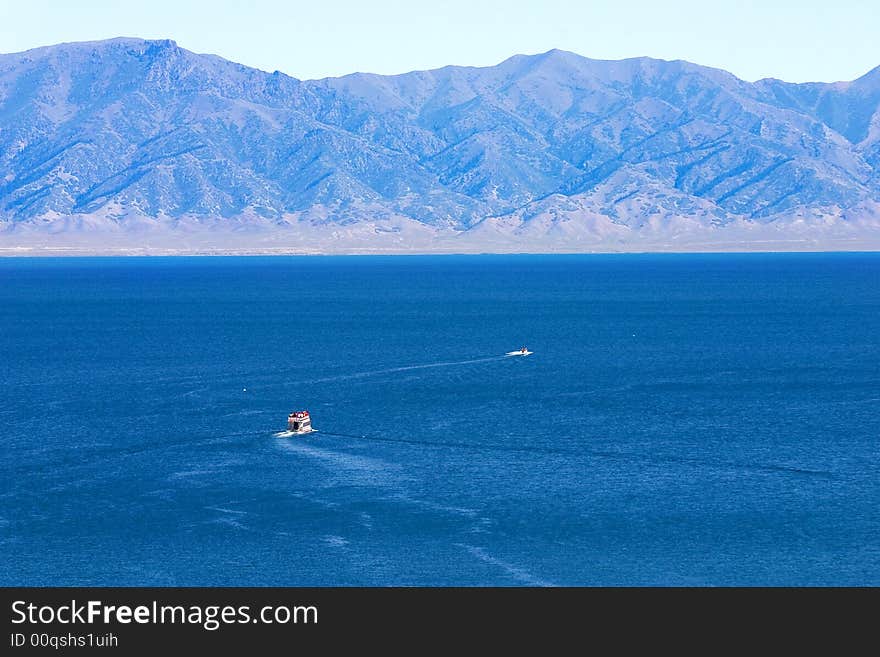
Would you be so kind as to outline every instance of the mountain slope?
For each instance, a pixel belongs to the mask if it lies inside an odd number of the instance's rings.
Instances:
[[[65,44],[0,57],[0,225],[2,245],[61,243],[71,238],[100,247],[110,233],[129,244],[148,243],[152,233],[191,235],[209,229],[218,248],[247,242],[258,231],[261,245],[309,242],[314,250],[360,247],[431,250],[433,241],[451,236],[475,248],[552,248],[664,244],[699,235],[699,240],[747,242],[757,234],[797,240],[845,239],[866,244],[878,238],[877,211],[880,188],[880,67],[854,82],[797,84],[765,79],[751,85],[723,71],[687,63],[646,58],[603,62],[556,50],[534,56],[518,55],[489,68],[452,67],[393,76],[359,74],[310,82],[252,69],[213,56],[193,54],[170,41],[118,40]]]

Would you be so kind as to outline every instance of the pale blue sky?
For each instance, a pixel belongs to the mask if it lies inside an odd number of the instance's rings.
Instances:
[[[773,76],[790,81],[833,81],[855,79],[880,63],[880,0],[721,0],[623,0],[596,2],[589,0],[454,0],[431,2],[396,0],[247,0],[152,0],[140,2],[102,0],[0,0],[0,52],[14,52],[52,43],[129,36],[171,38],[187,49],[214,54],[268,71],[279,70],[302,79],[332,76],[358,71],[396,73],[451,64],[490,66],[515,53],[538,53],[556,47],[603,60],[645,55],[666,59],[682,59],[726,69],[747,80]]]

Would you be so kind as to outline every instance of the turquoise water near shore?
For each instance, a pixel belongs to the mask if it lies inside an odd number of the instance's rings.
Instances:
[[[735,585],[880,584],[880,254],[717,254],[699,255],[124,258],[0,259],[0,480],[0,584],[111,585],[543,585]],[[290,410],[309,408],[318,434],[279,439]],[[523,344],[535,353],[525,359],[503,356]]]

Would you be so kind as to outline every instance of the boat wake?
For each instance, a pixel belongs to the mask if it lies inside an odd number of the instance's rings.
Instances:
[[[319,383],[357,379],[409,371],[424,369],[448,367],[458,366],[496,361],[504,358],[507,356],[492,356],[486,357],[456,361],[445,361],[432,363],[398,367],[320,378],[300,381],[290,382],[285,385],[294,385]]]
[[[309,431],[291,431],[287,430],[278,432],[272,434],[273,437],[280,438],[288,438],[296,436],[303,436],[311,434],[318,433],[318,429],[312,429]]]
[[[343,451],[324,448],[300,441],[283,441],[276,444],[278,448],[290,454],[312,459],[331,470],[337,481],[344,481],[350,484],[384,487],[391,486],[400,479],[400,466],[377,458],[347,453]]]
[[[455,545],[467,551],[474,557],[483,562],[499,568],[507,575],[517,582],[528,586],[543,587],[550,587],[555,585],[548,581],[538,578],[523,568],[514,565],[496,558],[489,554],[482,548],[466,544],[455,543]]]

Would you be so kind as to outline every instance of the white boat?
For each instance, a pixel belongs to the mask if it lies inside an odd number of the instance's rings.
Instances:
[[[288,417],[288,434],[304,434],[316,431],[311,425],[310,413],[307,410],[291,412]]]
[[[506,353],[506,356],[527,356],[532,354],[534,352],[527,350],[527,347],[523,347],[519,350],[513,351]]]

